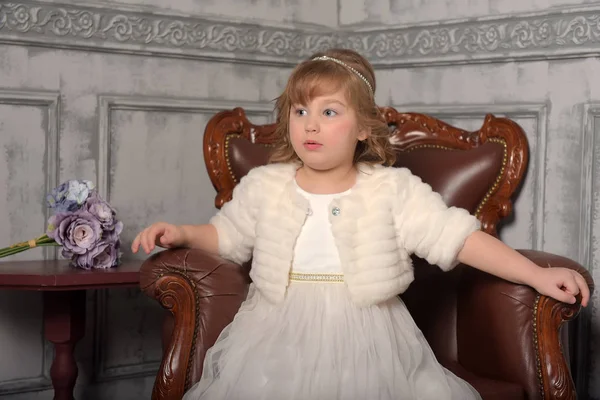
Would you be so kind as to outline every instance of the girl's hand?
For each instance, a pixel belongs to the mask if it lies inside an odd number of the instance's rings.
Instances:
[[[582,306],[586,307],[588,305],[590,294],[589,288],[584,278],[578,272],[565,268],[542,268],[537,275],[536,274],[534,287],[539,293],[569,304],[574,304],[576,300],[575,296],[581,293],[582,299]]]
[[[155,245],[165,248],[169,248],[178,247],[182,245],[184,241],[184,234],[183,229],[175,225],[162,222],[159,222],[151,225],[138,234],[134,240],[131,247],[133,253],[136,253],[141,245],[141,246],[148,255],[155,247]]]

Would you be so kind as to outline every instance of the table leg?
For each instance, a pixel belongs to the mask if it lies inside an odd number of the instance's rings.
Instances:
[[[73,393],[78,373],[78,369],[74,356],[74,349],[77,342],[84,336],[85,328],[86,293],[83,289],[73,291],[44,291],[44,329],[46,339],[54,344],[55,354],[50,373],[54,390],[54,400],[74,400]]]

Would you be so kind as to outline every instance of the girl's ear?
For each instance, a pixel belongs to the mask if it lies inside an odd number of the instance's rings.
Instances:
[[[371,133],[371,128],[360,128],[359,132],[357,137],[359,141],[363,141],[366,140]]]

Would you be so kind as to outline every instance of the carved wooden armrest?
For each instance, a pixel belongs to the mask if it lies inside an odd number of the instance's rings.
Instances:
[[[458,311],[457,318],[459,363],[464,367],[484,377],[516,383],[524,387],[530,399],[576,399],[575,387],[569,371],[568,362],[563,353],[560,330],[562,324],[575,319],[581,307],[579,296],[576,304],[567,304],[539,294],[531,287],[512,283],[474,269],[467,269],[458,292]],[[593,292],[594,284],[589,272],[572,260],[540,251],[518,250],[525,256],[542,267],[563,267],[575,270],[582,274]]]
[[[163,331],[163,357],[155,383],[152,396],[153,400],[167,400],[181,399],[186,390],[200,379],[206,350],[212,346],[221,332],[231,321],[246,297],[249,283],[248,271],[243,267],[203,251],[186,249],[171,249],[155,254],[144,262],[140,271],[140,287],[146,295],[155,299],[173,315],[165,320]]]

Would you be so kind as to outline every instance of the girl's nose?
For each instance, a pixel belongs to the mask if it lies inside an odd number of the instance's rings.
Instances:
[[[306,133],[318,133],[318,124],[311,120],[308,120],[305,124],[305,129]]]

